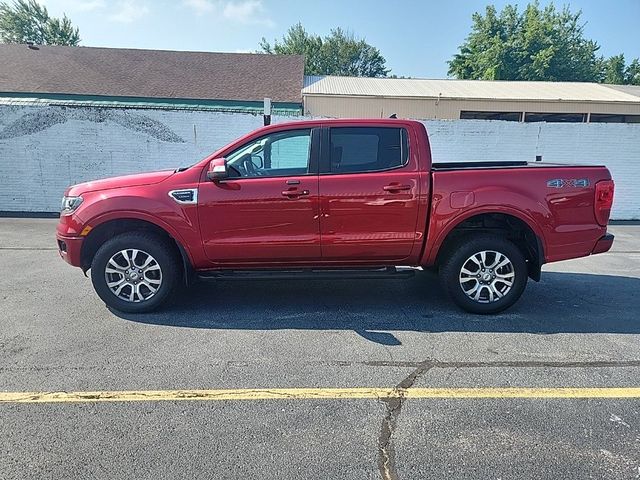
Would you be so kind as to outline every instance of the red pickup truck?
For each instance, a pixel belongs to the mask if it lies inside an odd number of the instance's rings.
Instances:
[[[119,311],[140,312],[153,310],[171,298],[177,287],[197,279],[369,278],[404,278],[419,268],[438,268],[444,289],[458,306],[473,313],[496,313],[512,305],[521,296],[528,278],[539,281],[542,264],[609,251],[614,237],[606,232],[615,187],[605,166],[573,166],[520,162],[466,163],[433,163],[426,129],[421,122],[397,119],[365,120],[315,120],[271,125],[252,132],[190,167],[100,180],[72,186],[65,192],[56,236],[60,255],[70,264],[89,271],[96,292],[107,305]]]

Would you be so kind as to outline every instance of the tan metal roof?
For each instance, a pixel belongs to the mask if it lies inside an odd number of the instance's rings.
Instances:
[[[640,100],[640,86],[628,85],[607,85],[607,87],[614,89],[621,92],[633,95],[639,98]]]
[[[498,81],[457,80],[403,79],[323,76],[306,76],[304,82],[303,95],[330,95],[414,98],[436,98],[535,101],[572,101],[640,103],[640,98],[629,92],[594,83],[566,82]]]

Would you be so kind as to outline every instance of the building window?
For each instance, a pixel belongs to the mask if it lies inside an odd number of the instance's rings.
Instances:
[[[522,117],[522,112],[497,112],[475,111],[461,111],[460,115],[460,119],[467,119],[490,120],[496,120],[513,121],[520,122]]]
[[[590,122],[593,123],[640,123],[640,115],[630,115],[608,114],[593,114],[593,112],[590,116]]]
[[[557,122],[580,123],[586,122],[587,117],[587,113],[539,113],[527,112],[525,115],[525,122]]]
[[[583,123],[587,122],[596,123],[640,123],[640,115],[610,114],[600,114],[574,113],[558,113],[528,112],[524,113],[518,112],[500,112],[478,111],[460,111],[460,119],[493,120],[516,121],[521,121],[524,114],[524,122],[577,123]]]

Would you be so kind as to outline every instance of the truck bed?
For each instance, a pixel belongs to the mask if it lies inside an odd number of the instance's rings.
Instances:
[[[432,164],[432,171],[439,171],[461,170],[482,169],[493,169],[516,168],[524,168],[565,167],[585,167],[602,166],[600,165],[588,165],[566,164],[539,162],[513,161],[491,161],[487,162],[481,161],[476,162],[437,162]]]

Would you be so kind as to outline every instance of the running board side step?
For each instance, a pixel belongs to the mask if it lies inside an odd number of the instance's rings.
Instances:
[[[307,268],[278,270],[274,269],[244,270],[219,270],[198,272],[198,278],[205,281],[214,280],[279,280],[302,279],[316,280],[333,279],[404,279],[414,277],[416,269],[409,267],[381,267],[377,268]]]

